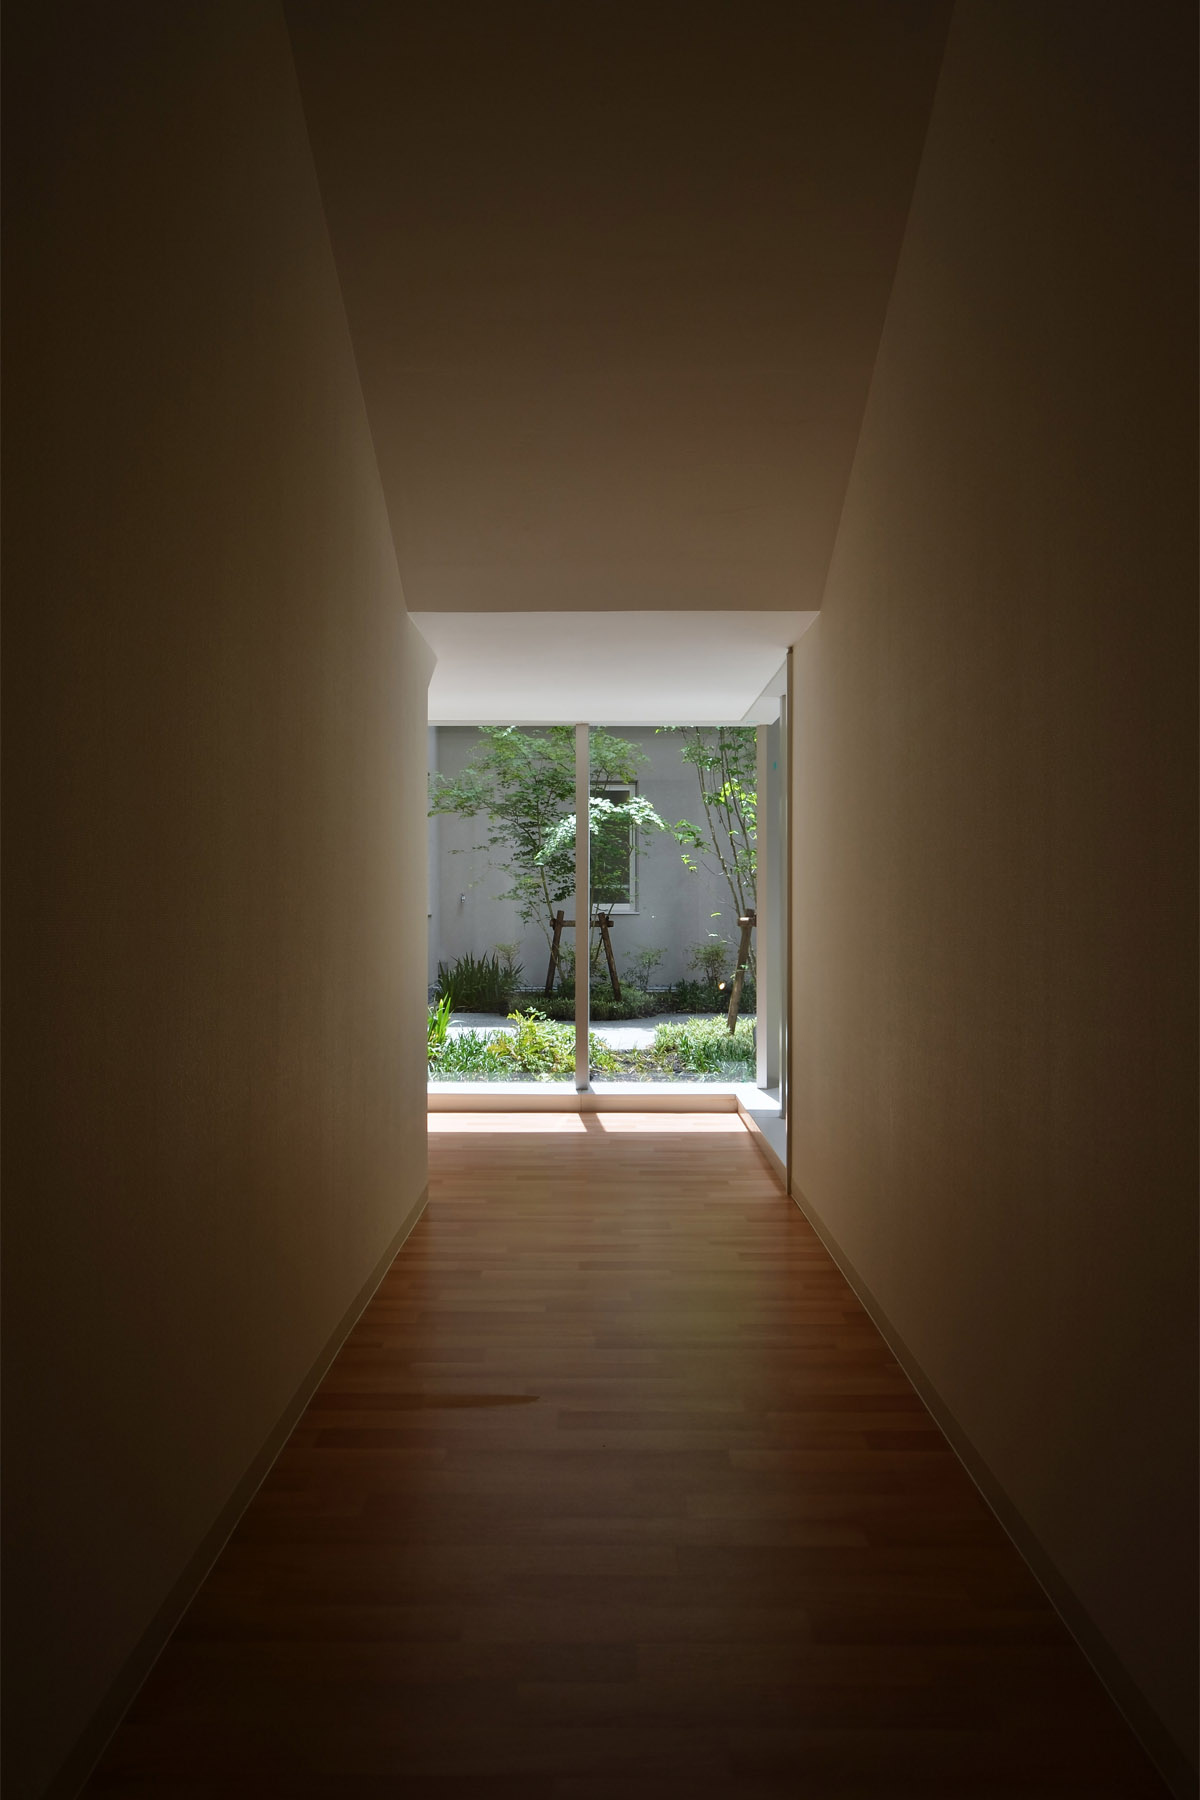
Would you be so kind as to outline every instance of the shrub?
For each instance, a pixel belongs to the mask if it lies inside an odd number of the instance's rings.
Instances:
[[[510,959],[505,963],[495,954],[478,958],[468,954],[457,958],[451,966],[439,961],[436,992],[439,999],[452,995],[454,1009],[465,1011],[507,1013],[513,1002],[521,973],[519,965],[514,968]]]
[[[726,978],[730,962],[730,945],[726,938],[716,933],[710,933],[707,938],[689,946],[685,959],[688,967],[697,971],[702,982],[715,986]]]
[[[633,986],[622,984],[622,1002],[615,1001],[606,987],[597,992],[594,987],[591,994],[591,1017],[598,1021],[608,1022],[645,1017],[661,1009],[664,996],[652,996]],[[522,1009],[535,1008],[552,1020],[573,1021],[575,1001],[573,988],[571,992],[556,991],[552,996],[527,992],[517,997]]]
[[[702,1014],[726,1014],[729,1005],[731,990],[730,982],[719,983],[684,979],[674,985],[665,999],[664,1010]],[[740,1016],[752,1016],[756,1009],[756,990],[753,976],[746,974],[739,1009]]]
[[[550,996],[538,992],[526,991],[516,996],[516,1003],[522,1011],[537,1010],[552,1021],[574,1021],[574,996],[564,994],[559,991]]]
[[[549,1021],[541,1011],[534,1009],[508,1014],[515,1030],[488,1034],[468,1029],[435,1045],[431,1036],[428,1075],[435,1079],[480,1079],[513,1080],[531,1076],[543,1080],[566,1077],[574,1072],[575,1038],[574,1028]],[[618,1057],[593,1033],[589,1040],[589,1055],[592,1067],[608,1075],[620,1072]]]
[[[642,947],[630,959],[628,967],[632,972],[630,979],[631,985],[647,991],[655,972],[667,952],[662,948]]]
[[[618,1002],[612,997],[611,992],[593,990],[590,997],[590,1011],[593,1018],[600,1021],[615,1021],[645,1017],[662,1009],[662,996],[653,996],[633,984],[622,984],[622,999]]]
[[[518,942],[499,942],[494,945],[494,950],[504,976],[510,984],[514,994],[519,988],[524,971],[522,964],[517,960]]]
[[[722,1019],[699,1019],[682,1023],[660,1025],[655,1032],[654,1053],[658,1058],[674,1053],[683,1069],[700,1074],[727,1075],[731,1079],[745,1079],[747,1067],[753,1065],[755,1054],[754,1028],[750,1021],[740,1019],[732,1037]]]
[[[513,1032],[497,1033],[490,1041],[491,1054],[516,1073],[533,1075],[541,1077],[572,1072],[574,1068],[575,1036],[573,1028],[550,1022],[543,1012],[532,1008],[525,1012],[511,1012],[509,1018],[516,1028]]]
[[[673,984],[667,1000],[667,1010],[691,1013],[711,1013],[720,1009],[721,994],[715,983],[685,979]]]

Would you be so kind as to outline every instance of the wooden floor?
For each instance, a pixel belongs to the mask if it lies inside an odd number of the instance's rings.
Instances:
[[[101,1795],[385,1797],[394,1800],[641,1800],[645,1797],[787,1796],[792,1800],[943,1796],[1161,1795],[1165,1790],[819,1242],[771,1175],[736,1116],[444,1115],[432,1118],[433,1199],[115,1738],[88,1791]]]

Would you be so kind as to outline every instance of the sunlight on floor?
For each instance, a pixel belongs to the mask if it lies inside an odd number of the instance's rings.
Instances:
[[[602,1131],[616,1133],[643,1132],[664,1133],[741,1133],[747,1130],[737,1112],[647,1113],[605,1112],[585,1115],[586,1122],[599,1126]]]
[[[519,1112],[485,1111],[476,1113],[448,1111],[428,1113],[428,1127],[431,1134],[492,1133],[583,1133],[586,1128],[584,1119],[576,1112]]]
[[[737,1113],[670,1113],[590,1112],[585,1114],[553,1112],[511,1112],[491,1111],[474,1113],[454,1112],[430,1112],[428,1119],[429,1133],[441,1135],[469,1133],[582,1134],[586,1132],[680,1134],[745,1132],[746,1128]]]

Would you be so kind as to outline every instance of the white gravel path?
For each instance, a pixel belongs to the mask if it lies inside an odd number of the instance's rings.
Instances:
[[[638,1020],[622,1021],[594,1021],[591,1028],[594,1034],[600,1038],[613,1050],[643,1049],[653,1047],[656,1026],[669,1023],[680,1023],[715,1015],[702,1015],[673,1012],[653,1015]],[[456,1012],[451,1015],[449,1034],[457,1037],[465,1031],[471,1030],[491,1036],[498,1031],[512,1032],[515,1027],[502,1015]],[[754,1015],[741,1015],[752,1020]]]

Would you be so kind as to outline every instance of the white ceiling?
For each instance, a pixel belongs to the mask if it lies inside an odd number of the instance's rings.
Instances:
[[[755,705],[771,686],[789,648],[817,616],[815,612],[773,611],[679,613],[670,611],[474,613],[414,612],[411,617],[438,659],[428,694],[430,724],[552,724],[584,722],[627,726],[661,724],[761,722],[775,713],[770,703]]]

